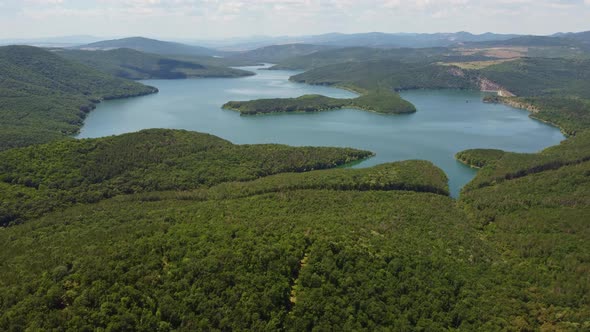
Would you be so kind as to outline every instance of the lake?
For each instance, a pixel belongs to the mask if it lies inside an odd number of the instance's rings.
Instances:
[[[296,97],[305,94],[320,94],[332,97],[349,98],[356,96],[351,92],[331,87],[315,86],[289,82],[287,78],[299,72],[263,70],[266,67],[243,67],[258,74],[252,77],[227,79],[147,80],[141,82],[156,87],[161,91],[157,94],[129,99],[105,101],[89,114],[78,138],[100,137],[152,128],[174,128],[210,133],[238,144],[277,143],[299,146],[332,146],[351,147],[373,151],[376,156],[353,167],[366,167],[386,162],[413,159],[430,160],[447,173],[452,194],[456,198],[461,187],[472,179],[476,171],[456,161],[453,154],[471,148],[494,148],[519,152],[535,152],[565,139],[558,129],[528,117],[529,112],[497,104],[486,104],[481,101],[483,94],[476,91],[434,90],[418,90],[402,92],[401,96],[414,104],[418,111],[409,115],[386,115],[351,109],[324,112],[243,116],[236,112],[220,109],[224,103],[231,100],[248,100],[261,98]]]

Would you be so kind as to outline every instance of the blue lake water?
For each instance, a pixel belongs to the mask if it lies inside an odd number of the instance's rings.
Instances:
[[[316,113],[279,114],[256,116],[241,116],[237,112],[220,109],[224,103],[231,100],[246,100],[262,98],[295,97],[305,94],[321,94],[333,97],[355,97],[353,93],[332,87],[314,86],[289,82],[288,78],[298,72],[264,70],[260,67],[245,67],[258,74],[252,77],[229,79],[148,80],[142,82],[160,88],[159,94],[135,98],[103,102],[88,116],[78,138],[106,136],[136,131],[148,128],[167,128],[184,129],[210,133],[238,144],[250,143],[278,143],[299,146],[338,146],[365,149],[375,152],[376,156],[353,167],[366,167],[385,162],[412,159],[430,160],[447,173],[452,194],[456,197],[461,187],[472,179],[476,171],[456,161],[453,154],[471,148],[494,148],[519,152],[535,152],[565,139],[558,129],[528,117],[529,112],[502,105],[481,103],[482,93],[474,91],[434,90],[419,90],[402,92],[401,96],[417,106],[417,113],[408,115],[385,115],[350,109]]]

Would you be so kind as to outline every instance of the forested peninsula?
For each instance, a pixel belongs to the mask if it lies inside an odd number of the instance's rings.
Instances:
[[[222,107],[239,111],[243,114],[259,114],[279,112],[310,111],[321,111],[348,107],[388,114],[402,114],[416,112],[415,106],[401,98],[397,92],[404,90],[419,89],[466,89],[475,90],[492,89],[501,90],[505,88],[486,79],[477,71],[464,70],[458,67],[433,63],[427,60],[407,62],[398,60],[377,60],[373,61],[334,64],[311,69],[303,73],[292,76],[290,80],[294,82],[316,85],[327,85],[354,91],[362,95],[354,99],[338,99],[321,96],[302,96],[298,98],[276,99],[268,99],[227,103]]]
[[[102,100],[139,96],[159,92],[156,88],[131,81],[118,78],[75,62],[66,60],[49,51],[29,46],[0,46],[0,70],[1,74],[0,87],[0,151],[12,148],[64,139],[78,132],[87,114]]]
[[[255,74],[248,71],[218,65],[208,64],[215,58],[199,57],[150,54],[127,48],[120,48],[111,50],[76,50],[58,49],[53,52],[66,59],[76,61],[93,68],[118,77],[135,80],[150,79],[175,79],[198,78],[210,78],[215,77],[228,78],[251,76]]]

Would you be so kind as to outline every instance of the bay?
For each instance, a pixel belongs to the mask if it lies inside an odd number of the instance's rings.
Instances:
[[[298,146],[331,146],[352,147],[374,151],[376,156],[353,167],[366,167],[386,162],[411,159],[428,159],[444,170],[448,176],[452,196],[457,197],[461,187],[472,179],[476,171],[456,161],[453,154],[468,148],[494,148],[518,152],[535,152],[565,139],[558,129],[528,117],[529,112],[502,105],[482,103],[483,93],[475,91],[440,90],[417,90],[401,92],[402,97],[416,105],[418,112],[408,115],[386,115],[350,109],[325,112],[242,116],[237,112],[220,109],[224,103],[231,100],[248,100],[262,98],[296,97],[306,94],[318,94],[341,98],[353,98],[355,93],[331,87],[314,86],[290,82],[288,78],[298,72],[291,71],[269,71],[262,67],[244,67],[258,74],[252,77],[228,79],[149,80],[141,82],[157,87],[161,92],[150,96],[102,102],[86,119],[78,138],[100,137],[136,131],[149,128],[165,128],[184,129],[209,133],[239,144],[276,143]]]

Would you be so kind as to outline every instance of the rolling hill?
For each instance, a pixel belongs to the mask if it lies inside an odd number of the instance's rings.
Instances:
[[[326,63],[293,77],[293,81],[341,86],[365,92],[419,88],[478,88],[479,79],[488,78],[520,96],[496,100],[531,110],[534,117],[560,127],[569,137],[560,144],[534,154],[485,149],[463,150],[455,158],[480,170],[456,200],[449,197],[448,180],[443,171],[428,161],[409,160],[360,169],[339,167],[371,156],[372,152],[348,148],[293,147],[273,144],[237,145],[212,135],[180,130],[156,129],[96,139],[62,139],[77,129],[81,120],[98,100],[153,93],[155,89],[113,77],[42,49],[18,46],[0,48],[0,143],[0,189],[0,331],[191,331],[200,330],[227,331],[590,331],[590,97],[588,88],[590,63],[583,59],[526,58],[468,69],[437,63],[449,50],[394,50],[407,59],[379,58],[393,54],[364,48],[340,51],[342,63]],[[280,108],[310,102],[330,106],[339,101],[317,96],[288,100]],[[244,103],[246,110],[278,105],[274,99]],[[61,140],[22,148],[36,141]],[[296,58],[314,58],[327,50]]]
[[[373,154],[367,151],[338,148],[293,148],[281,145],[236,145],[212,135],[182,131],[152,129],[117,137],[87,140],[70,140],[49,145],[33,146],[21,150],[13,149],[0,154],[0,183],[3,201],[0,217],[0,224],[18,223],[53,210],[69,206],[75,203],[91,203],[124,193],[203,188],[231,181],[246,181],[273,174],[288,172],[301,172],[334,167],[369,157]],[[20,192],[24,194],[8,195],[11,191],[15,193]],[[168,166],[161,164],[165,159]]]
[[[126,48],[120,48],[107,51],[99,51],[70,50],[64,49],[56,50],[55,53],[67,59],[79,62],[99,70],[119,77],[136,80],[143,79],[172,79],[193,78],[216,77],[241,77],[255,74],[247,71],[226,67],[201,64],[195,61],[181,60],[173,58],[169,58],[154,54],[150,54]]]
[[[580,46],[580,44],[590,44],[590,31],[583,31],[585,32],[571,33],[559,33],[549,36],[521,36],[504,40],[488,41],[482,41],[478,44],[497,45],[527,46],[569,46],[573,47]]]
[[[306,44],[287,44],[285,45],[276,45],[268,46],[249,51],[242,52],[229,56],[227,60],[238,59],[245,61],[272,63],[277,63],[293,57],[308,55],[313,53],[331,48],[332,47]]]
[[[210,44],[218,48],[236,51],[250,50],[267,46],[289,44],[308,44],[338,47],[361,47],[394,48],[404,47],[409,48],[444,47],[456,45],[467,42],[486,41],[501,40],[513,38],[519,36],[515,34],[497,34],[493,33],[473,34],[467,32],[445,33],[394,33],[370,32],[368,33],[354,33],[350,34],[338,33],[329,33],[317,35],[289,36],[279,36],[275,37],[261,36],[216,42]]]
[[[469,48],[501,48],[503,47],[519,49],[524,52],[524,56],[535,57],[590,57],[590,32],[582,32],[580,33],[574,33],[558,34],[550,36],[521,36],[504,40],[482,41],[466,43],[461,46]]]
[[[472,46],[484,46],[489,47],[510,46],[533,47],[545,47],[568,46],[572,47],[577,46],[577,43],[572,39],[560,37],[542,36],[521,36],[510,39],[469,43],[465,45]]]
[[[426,88],[437,89],[444,88],[467,89],[477,87],[470,79],[456,74],[451,68],[427,62],[409,63],[387,60],[352,62],[319,67],[291,77],[292,81],[303,83],[321,85],[334,85],[360,91],[366,91],[378,89],[401,90],[420,88]]]
[[[588,46],[590,46],[590,31],[583,31],[585,32],[571,33],[561,34],[560,37],[580,42]]]
[[[307,70],[337,64],[352,62],[360,62],[384,60],[391,61],[398,61],[406,63],[443,62],[474,61],[492,60],[492,57],[477,54],[469,55],[465,55],[460,52],[446,48],[441,47],[433,48],[406,48],[384,49],[364,47],[351,47],[347,48],[337,48],[320,51],[306,55],[292,57],[281,61],[270,69]]]
[[[503,40],[515,37],[517,35],[485,33],[480,35],[471,34],[467,32],[445,33],[434,33],[430,34],[424,33],[392,33],[372,32],[368,33],[348,34],[334,33],[308,37],[303,39],[314,44],[344,47],[367,47],[390,48],[398,48],[402,47],[413,48],[445,47],[455,45],[466,42],[481,41]]]
[[[181,55],[204,56],[213,56],[223,54],[222,52],[207,48],[179,43],[163,41],[141,37],[131,37],[127,38],[101,41],[74,47],[74,49],[85,50],[111,50],[121,48],[128,48],[147,53],[150,53],[162,55]]]
[[[78,131],[87,113],[93,109],[100,100],[138,96],[157,92],[157,89],[134,82],[114,77],[78,63],[66,60],[46,50],[28,46],[8,46],[0,48],[0,138],[0,150],[40,143],[64,138]]]
[[[208,329],[231,330],[379,330],[394,326],[404,330],[535,330],[539,329],[574,330],[590,327],[587,293],[590,250],[587,217],[590,212],[588,132],[537,154],[517,154],[494,151],[464,151],[464,160],[486,160],[482,170],[457,201],[447,196],[446,174],[427,161],[410,161],[386,164],[364,169],[311,169],[335,166],[368,155],[366,151],[332,148],[295,148],[272,145],[233,145],[214,136],[173,130],[151,130],[107,138],[60,142],[2,152],[0,192],[3,198],[0,209],[5,217],[19,211],[22,223],[3,228],[0,235],[4,248],[0,253],[0,329],[36,329],[172,331]]]
[[[590,59],[533,58],[525,58],[517,60],[501,63],[484,68],[480,71],[484,76],[500,84],[517,95],[530,97],[539,96],[575,96],[590,99]]]

